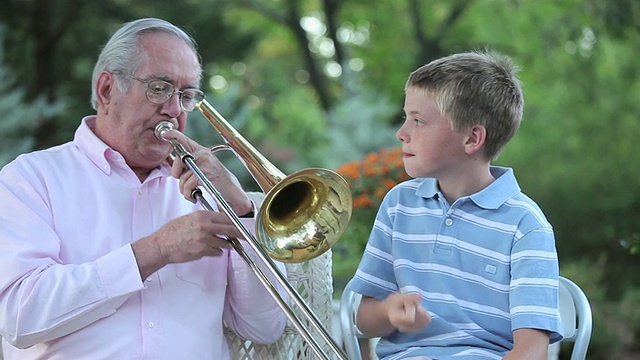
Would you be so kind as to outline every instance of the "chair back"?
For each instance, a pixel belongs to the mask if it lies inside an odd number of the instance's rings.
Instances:
[[[589,345],[592,333],[592,316],[591,307],[588,299],[584,292],[572,281],[564,277],[560,277],[559,285],[560,307],[560,313],[564,330],[564,337],[563,342],[573,342],[571,360],[585,360]]]
[[[344,348],[349,359],[354,360],[361,360],[362,356],[360,346],[359,339],[366,337],[356,328],[355,315],[361,299],[361,295],[350,290],[344,289],[343,293],[340,300],[339,316],[340,326]]]
[[[332,300],[333,290],[331,268],[331,250],[328,251],[316,258],[303,263],[291,264],[285,264],[287,271],[287,279],[302,297],[321,323],[325,329],[331,329],[331,323],[333,315]],[[278,359],[315,360],[317,356],[289,320],[284,333],[278,341],[272,344],[259,344],[248,341],[238,336],[231,329],[226,328],[225,332],[231,355],[233,360],[269,360]],[[295,305],[291,307],[303,324],[311,328]],[[327,345],[326,353],[330,353],[330,349]]]

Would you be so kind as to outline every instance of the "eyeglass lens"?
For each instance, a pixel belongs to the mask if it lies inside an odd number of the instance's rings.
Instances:
[[[204,95],[201,90],[193,89],[188,89],[175,91],[174,87],[172,84],[162,80],[152,80],[147,83],[147,90],[146,95],[149,101],[156,104],[164,104],[176,91],[179,95],[179,98],[182,109],[189,112],[195,109],[197,104],[204,99]]]

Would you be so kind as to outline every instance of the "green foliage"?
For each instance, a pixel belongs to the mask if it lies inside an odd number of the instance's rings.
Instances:
[[[332,265],[334,288],[334,298],[339,298],[342,291],[348,282],[354,275],[367,242],[376,214],[376,210],[372,208],[362,208],[353,212],[351,220],[348,227],[338,243],[332,247]]]
[[[640,307],[637,305],[640,304],[640,288],[628,288],[620,304],[619,316],[622,321],[628,325],[626,328],[626,334],[623,335],[623,339],[627,340],[631,351],[640,352],[640,342],[628,341],[627,339],[640,339]]]
[[[0,113],[3,114],[3,119],[0,123],[0,132],[4,135],[3,140],[0,144],[0,167],[14,159],[17,155],[29,151],[33,148],[34,140],[32,133],[38,125],[38,120],[46,116],[52,116],[61,113],[64,108],[63,103],[50,104],[42,96],[32,101],[25,101],[25,89],[18,85],[12,69],[7,66],[4,61],[4,41],[5,29],[0,23]]]
[[[398,141],[395,137],[396,130],[395,126],[390,125],[387,119],[397,112],[399,107],[393,106],[385,96],[377,94],[361,85],[354,73],[354,77],[349,80],[356,84],[349,85],[360,90],[355,92],[347,92],[341,101],[337,103],[327,116],[328,127],[326,135],[328,140],[325,147],[317,149],[318,153],[322,154],[323,162],[318,163],[322,166],[335,169],[347,162],[363,158],[367,153],[399,145]]]
[[[620,317],[614,302],[607,299],[604,284],[605,277],[602,269],[609,265],[605,257],[603,256],[594,261],[584,260],[569,262],[561,262],[560,274],[572,280],[584,291],[590,302],[593,315],[593,330],[588,354],[590,359],[604,359],[620,358],[623,350],[623,340],[626,330],[626,319]],[[560,359],[569,359],[570,349],[570,343],[562,346]]]
[[[268,129],[266,125],[259,134],[258,138],[267,138],[269,134],[277,134],[270,136],[273,142],[280,150],[287,149],[291,152],[286,158],[282,159],[283,171],[289,173],[306,167],[310,164],[324,164],[326,154],[312,150],[325,146],[330,140],[325,136],[328,125],[324,120],[323,113],[318,107],[308,105],[314,103],[314,95],[307,86],[293,92],[282,92],[273,99],[272,117]]]

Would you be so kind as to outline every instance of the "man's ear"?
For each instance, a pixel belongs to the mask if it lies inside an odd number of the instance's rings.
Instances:
[[[483,147],[485,143],[487,134],[485,126],[480,125],[473,125],[466,130],[467,136],[465,142],[465,151],[468,155],[472,155],[478,153]]]
[[[106,107],[111,101],[111,93],[114,89],[116,80],[115,75],[107,71],[102,71],[99,75],[96,84],[96,91],[98,107],[101,108],[101,107],[106,109]]]

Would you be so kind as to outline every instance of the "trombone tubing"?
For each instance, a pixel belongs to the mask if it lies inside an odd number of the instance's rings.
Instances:
[[[257,240],[240,220],[228,203],[197,165],[193,157],[182,144],[173,139],[169,140],[177,156],[196,174],[204,187],[216,200],[225,214],[229,217],[233,224],[240,232],[260,259],[265,263],[280,285],[284,288],[312,325],[330,347],[340,360],[348,360],[343,351],[335,342],[323,327],[318,319],[298,293],[291,285],[259,244]],[[304,338],[318,357],[322,359],[331,359],[322,349],[306,327],[302,323],[279,293],[273,284],[265,274],[251,258],[237,239],[229,238],[231,245],[254,272],[260,281]],[[156,136],[163,140],[162,134],[174,128],[170,122],[161,122],[156,127]],[[206,210],[214,210],[199,190],[195,191],[194,196]]]

